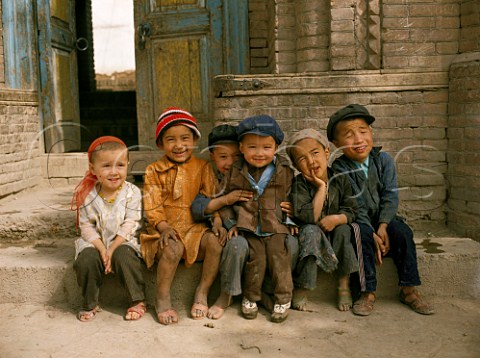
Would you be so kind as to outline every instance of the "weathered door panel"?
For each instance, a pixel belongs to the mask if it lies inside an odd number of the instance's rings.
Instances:
[[[37,0],[39,42],[40,81],[41,114],[44,133],[46,151],[55,153],[76,151],[80,149],[80,131],[81,133],[79,110],[77,65],[75,25],[74,0]]]
[[[139,139],[140,144],[151,148],[155,147],[155,126],[156,120],[162,111],[169,106],[178,106],[192,112],[206,132],[211,128],[211,76],[224,73],[222,19],[222,0],[205,1],[201,0],[135,0],[136,57],[137,91],[137,104]]]

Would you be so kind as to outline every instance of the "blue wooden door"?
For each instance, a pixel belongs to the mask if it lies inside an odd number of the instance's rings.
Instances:
[[[46,151],[55,153],[64,152],[78,151],[81,145],[80,136],[81,132],[80,128],[77,67],[74,0],[37,0],[37,13],[40,79],[40,90],[41,116],[44,133]]]
[[[245,26],[248,14],[247,0],[134,0],[137,91],[137,110],[139,142],[143,149],[155,148],[155,123],[160,113],[169,106],[178,106],[190,111],[197,119],[203,132],[208,133],[212,124],[212,77],[235,68],[235,72],[244,71],[246,63],[242,56],[248,59],[248,52],[243,51],[242,55],[238,56],[240,47],[248,41],[248,35],[245,30],[238,29],[234,32],[241,34],[243,40],[238,40],[233,52],[226,38],[226,24],[231,17],[242,19],[241,23]],[[235,9],[242,9],[242,14],[234,13]],[[229,2],[232,6],[228,7]]]

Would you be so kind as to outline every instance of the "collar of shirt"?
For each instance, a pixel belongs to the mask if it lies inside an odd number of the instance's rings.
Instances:
[[[368,156],[365,161],[362,163],[354,161],[355,164],[358,168],[362,170],[365,175],[365,178],[368,178],[369,159],[369,157]]]
[[[255,180],[251,175],[252,174],[248,173],[248,179],[251,186],[257,193],[258,197],[262,195],[264,190],[268,184],[272,177],[275,169],[276,159],[276,157],[274,157],[272,162],[267,165],[260,178],[258,182],[258,184]]]

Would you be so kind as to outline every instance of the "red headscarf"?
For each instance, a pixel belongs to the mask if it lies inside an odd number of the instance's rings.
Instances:
[[[71,206],[71,210],[76,210],[76,226],[78,229],[79,221],[79,210],[82,206],[87,196],[93,188],[97,181],[97,177],[88,169],[84,177],[79,184],[75,188],[73,196]],[[88,150],[88,156],[89,164],[91,161],[91,157],[93,153],[100,145],[110,142],[116,142],[121,144],[126,147],[125,143],[120,139],[116,137],[112,136],[102,136],[93,141],[90,146]]]

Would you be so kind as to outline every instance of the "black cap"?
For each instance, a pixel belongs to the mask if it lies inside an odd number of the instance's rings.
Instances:
[[[284,138],[284,134],[275,119],[267,115],[258,115],[260,116],[249,117],[240,122],[237,128],[237,133],[239,141],[245,134],[254,134],[262,136],[269,136],[273,137],[278,146],[280,145]]]
[[[375,117],[372,116],[364,106],[357,104],[350,104],[335,112],[330,118],[327,127],[327,136],[330,142],[334,140],[334,131],[336,126],[340,121],[345,120],[349,118],[364,118],[369,125],[375,121]]]
[[[215,144],[228,143],[238,143],[238,139],[236,129],[236,127],[228,124],[223,124],[213,128],[208,137],[208,146],[212,149]]]

